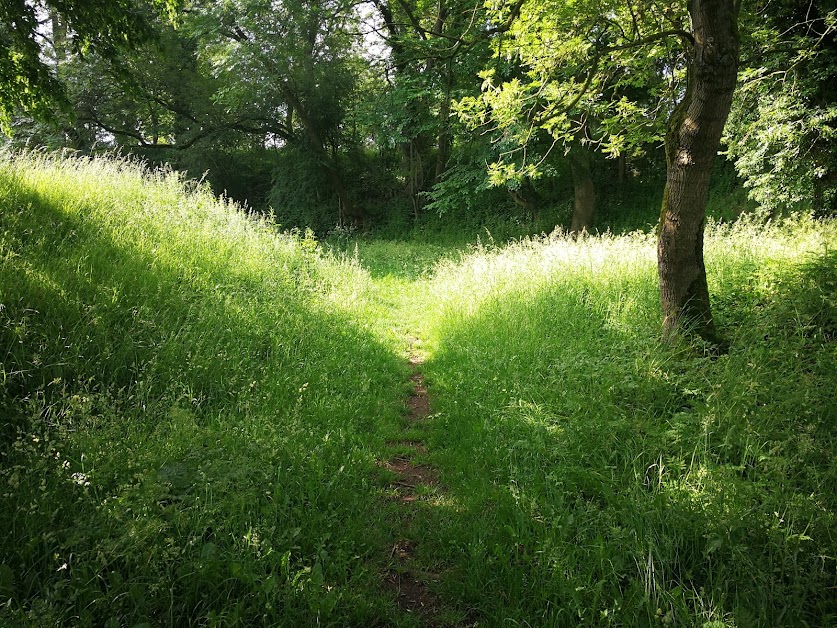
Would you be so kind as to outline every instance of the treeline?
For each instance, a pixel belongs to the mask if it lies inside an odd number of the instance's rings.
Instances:
[[[629,224],[640,197],[644,208],[658,206],[667,167],[663,145],[667,122],[688,91],[694,29],[684,2],[563,3],[556,0],[519,0],[512,3],[406,0],[257,0],[168,2],[164,14],[143,0],[127,0],[114,4],[76,0],[69,11],[44,2],[32,19],[30,40],[38,44],[40,66],[29,82],[49,85],[43,98],[60,108],[23,100],[3,103],[11,144],[72,149],[86,153],[115,149],[182,170],[258,210],[274,209],[281,224],[327,230],[337,225],[398,228],[441,215],[449,221],[479,222],[503,216],[545,227],[560,224],[574,230]],[[829,214],[835,211],[835,86],[830,80],[836,66],[835,13],[827,2],[746,2],[737,20],[741,46],[737,86],[723,141],[727,164],[718,165],[726,181],[736,175],[748,189],[753,202],[767,212],[803,209]],[[83,26],[95,11],[109,28],[88,39]],[[4,51],[13,59],[15,21],[4,28]]]

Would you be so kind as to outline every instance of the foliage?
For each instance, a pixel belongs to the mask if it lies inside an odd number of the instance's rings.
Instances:
[[[486,160],[490,155],[484,143],[475,141],[459,146],[452,158],[452,162],[441,179],[427,195],[430,201],[425,208],[441,215],[453,212],[462,212],[469,214],[487,206],[495,207],[501,203],[503,198],[496,191],[492,194],[485,167]]]
[[[236,167],[267,163],[266,150],[285,163],[304,152],[311,153],[282,172],[307,168],[302,180],[322,179],[340,201],[274,208],[289,222],[325,229],[340,221],[336,207],[358,206],[341,219],[387,229],[423,225],[435,215],[469,216],[468,223],[552,217],[565,223],[571,199],[567,156],[591,154],[601,216],[594,226],[622,228],[624,212],[646,202],[596,174],[612,170],[601,158],[623,159],[645,179],[665,171],[660,146],[665,121],[684,93],[689,32],[684,3],[526,0],[475,5],[456,0],[353,3],[340,0],[243,0],[181,4],[173,0],[41,1],[6,5],[0,30],[0,101],[13,146],[69,147],[89,154],[118,148],[158,163],[184,164],[197,179],[206,175],[217,190],[230,190],[267,210],[267,190],[284,174],[260,166],[252,172],[232,175],[216,154],[235,155]],[[834,9],[819,1],[805,7],[784,1],[741,6],[742,59],[740,87],[726,133],[727,153],[764,213],[799,209],[830,213],[834,201],[833,124]]]
[[[203,180],[217,196],[224,196],[253,211],[267,213],[266,208],[270,205],[267,201],[271,189],[270,182],[277,167],[278,157],[275,152],[264,149],[211,146],[201,143],[192,150],[186,151],[171,150],[166,152],[155,150],[144,151],[149,163],[156,164],[161,167],[165,164],[181,173],[185,178],[193,180]]]
[[[48,34],[42,27],[41,21],[46,17],[51,18],[53,28],[59,23],[70,38],[69,45],[77,54],[95,53],[112,58],[121,47],[134,45],[148,38],[152,32],[150,25],[150,7],[161,9],[172,15],[177,0],[156,0],[139,3],[132,0],[82,0],[60,1],[38,0],[31,2],[5,2],[0,5],[0,124],[7,129],[14,111],[21,110],[40,116],[47,116],[56,104],[64,104],[62,89],[44,55]]]
[[[222,4],[201,2],[190,26],[194,31],[204,33],[199,54],[205,66],[220,83],[214,99],[243,120],[274,119],[274,126],[281,127],[281,121],[276,119],[277,112],[298,109],[303,123],[314,128],[325,138],[333,134],[343,118],[342,100],[351,92],[354,78],[347,64],[352,44],[352,15],[349,5],[336,1],[307,1],[275,3],[267,0],[239,0]]]
[[[766,213],[775,214],[790,210],[833,212],[835,207],[834,191],[837,172],[834,161],[834,145],[837,116],[834,91],[830,81],[837,58],[837,10],[827,10],[825,3],[816,2],[804,9],[784,3],[770,3],[753,11],[742,31],[747,34],[750,59],[741,73],[741,83],[726,132],[728,150],[752,197]]]
[[[519,13],[506,31],[491,40],[495,57],[479,75],[483,79],[481,96],[461,99],[457,105],[459,115],[475,127],[485,126],[493,132],[497,158],[489,170],[493,184],[539,177],[547,155],[557,146],[566,150],[575,142],[600,147],[606,154],[641,153],[648,143],[661,140],[663,126],[676,94],[682,89],[683,63],[679,49],[666,38],[655,38],[656,33],[680,27],[683,17],[683,7],[653,3],[638,11],[629,3],[571,3],[532,1],[520,3],[491,3],[493,21],[502,24],[515,6]]]
[[[284,152],[274,172],[273,183],[269,196],[269,203],[277,214],[278,223],[290,226],[305,225],[320,233],[326,232],[337,223],[337,200],[328,188],[328,182],[316,166],[316,162],[307,151],[289,149]]]

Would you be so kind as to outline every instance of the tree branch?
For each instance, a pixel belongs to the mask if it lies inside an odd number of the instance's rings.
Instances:
[[[137,141],[140,147],[146,149],[155,149],[159,150],[166,149],[185,150],[194,146],[197,142],[206,137],[216,130],[212,128],[204,128],[189,140],[181,144],[169,144],[149,143],[140,132],[126,129],[119,129],[111,127],[100,120],[95,118],[81,118],[79,121],[83,123],[90,123],[107,132],[115,136],[129,137]]]
[[[429,31],[423,28],[413,12],[411,7],[407,4],[406,0],[398,0],[399,3],[404,10],[411,24],[421,39],[426,40],[426,36]]]
[[[519,17],[522,7],[526,0],[516,0],[510,9],[510,13],[506,20],[501,24],[495,27],[489,29],[485,32],[485,36],[489,36],[501,33],[506,32],[511,28],[515,20]]]
[[[600,49],[603,52],[610,52],[629,49],[643,46],[656,41],[670,37],[679,37],[688,41],[690,45],[694,45],[695,41],[692,34],[682,29],[670,29],[653,34],[646,37],[631,41],[625,44],[614,46],[606,46]]]
[[[585,80],[580,90],[570,103],[560,109],[560,113],[567,113],[576,107],[590,87],[599,65],[600,58],[600,54],[595,54],[592,59],[591,65],[588,69]],[[558,109],[553,109],[543,112],[538,118],[537,123],[540,125],[548,118],[558,115]]]

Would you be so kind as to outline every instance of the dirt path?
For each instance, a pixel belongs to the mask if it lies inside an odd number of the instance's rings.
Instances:
[[[416,509],[421,501],[440,489],[438,473],[432,466],[414,462],[414,457],[427,454],[427,447],[421,439],[389,440],[388,445],[398,450],[400,454],[380,462],[380,466],[394,474],[395,478],[390,484],[393,497],[399,503],[399,538],[393,542],[390,554],[390,564],[385,576],[385,586],[396,594],[399,607],[406,613],[416,615],[425,626],[440,626],[441,602],[431,590],[430,584],[441,576],[420,568],[416,559],[419,548],[415,539]],[[413,387],[407,405],[408,409],[405,419],[405,429],[409,430],[433,420],[423,375],[420,370],[424,358],[416,348],[417,339],[410,338],[409,362],[412,373],[410,377]]]

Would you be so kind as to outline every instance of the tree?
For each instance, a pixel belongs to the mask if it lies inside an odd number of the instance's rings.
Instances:
[[[720,139],[729,113],[736,84],[739,57],[738,18],[738,3],[732,0],[691,0],[687,3],[692,25],[688,55],[687,85],[684,97],[669,119],[666,141],[667,176],[659,227],[658,263],[664,335],[671,337],[684,328],[711,342],[718,341],[711,310],[703,253],[703,238],[707,199],[712,166],[720,145]]]
[[[7,129],[14,112],[22,112],[46,118],[59,106],[68,105],[62,83],[57,79],[54,69],[54,56],[51,63],[46,48],[53,48],[53,39],[61,38],[60,49],[67,45],[73,52],[80,54],[95,52],[103,56],[113,56],[121,49],[132,46],[147,39],[152,33],[150,22],[152,6],[173,13],[176,0],[153,0],[145,3],[131,0],[20,0],[0,3],[0,125]]]
[[[347,188],[337,152],[345,109],[344,105],[354,88],[355,75],[353,69],[356,13],[352,2],[345,0],[233,0],[225,3],[203,2],[196,7],[190,27],[200,40],[202,62],[220,85],[213,99],[239,120],[234,127],[240,131],[250,130],[264,138],[271,136],[278,142],[302,145],[313,154],[339,200],[341,216],[348,221],[363,225],[368,217],[363,207],[355,204]]]
[[[406,184],[405,189],[417,219],[429,190],[440,181],[448,168],[454,141],[454,131],[451,124],[451,105],[457,91],[476,89],[474,58],[482,58],[487,48],[484,44],[463,46],[463,37],[471,24],[481,21],[484,11],[480,6],[461,0],[441,0],[434,2],[419,0],[371,0],[381,26],[377,30],[389,47],[386,54],[385,69],[390,87],[387,94],[392,137],[396,138],[401,155]]]
[[[738,4],[735,0],[689,0],[685,7],[667,2],[599,1],[567,4],[551,0],[526,0],[503,6],[494,14],[498,23],[508,23],[507,38],[497,39],[496,50],[517,58],[525,71],[498,85],[494,69],[487,69],[483,98],[462,104],[466,115],[479,121],[490,121],[511,143],[521,147],[518,161],[493,166],[498,177],[538,176],[543,156],[527,154],[524,149],[538,132],[546,132],[571,154],[581,144],[594,144],[615,156],[654,137],[668,117],[666,134],[667,176],[659,229],[658,262],[664,334],[668,337],[686,329],[706,339],[716,341],[703,260],[703,232],[710,173],[735,89],[739,51],[737,28]],[[584,207],[591,192],[581,185],[577,206]],[[584,182],[582,161],[574,159],[578,181]],[[593,138],[587,130],[596,127]],[[680,101],[673,109],[667,104]]]
[[[723,140],[745,185],[763,210],[772,214],[797,209],[825,214],[837,212],[837,104],[837,92],[833,78],[837,64],[837,8],[826,8],[829,3],[818,1],[802,4],[787,0],[760,3],[743,15],[742,42],[743,58],[739,84]]]
[[[121,52],[116,60],[89,53],[83,58],[71,57],[58,67],[58,76],[65,85],[65,92],[71,104],[71,114],[61,121],[68,143],[75,149],[89,151],[102,142],[153,158],[168,153],[185,150],[204,140],[224,143],[218,131],[226,127],[227,122],[220,109],[211,99],[215,86],[210,78],[198,72],[194,42],[167,24],[156,24],[153,39],[132,50]]]
[[[590,168],[593,150],[618,158],[643,152],[647,144],[663,139],[663,122],[676,98],[683,63],[682,52],[667,39],[655,39],[653,47],[643,45],[646,33],[665,30],[664,20],[677,23],[684,11],[669,9],[667,15],[616,1],[567,3],[556,0],[530,0],[499,5],[492,15],[497,26],[491,39],[494,57],[481,74],[484,81],[481,96],[459,101],[457,110],[474,128],[485,127],[493,134],[498,156],[490,171],[492,184],[516,187],[543,176],[549,155],[557,150],[569,158],[575,191],[572,231],[592,228],[595,194]]]
[[[51,119],[64,145],[90,151],[102,142],[157,160],[190,163],[202,175],[201,154],[207,155],[218,147],[264,155],[267,148],[277,154],[292,146],[295,154],[306,153],[305,165],[315,166],[340,203],[329,203],[346,222],[364,223],[367,217],[364,208],[355,204],[353,192],[345,182],[345,142],[351,139],[344,124],[361,66],[355,46],[360,40],[354,3],[340,0],[239,0],[222,3],[196,0],[178,14],[177,27],[149,17],[143,37],[132,40],[136,45],[132,50],[92,48],[59,55],[58,37],[43,44],[43,49],[56,60],[45,65],[52,87],[45,93],[62,95],[67,110]],[[54,145],[56,138],[29,124],[29,137],[44,138]],[[17,118],[16,125],[21,129],[27,121]],[[269,187],[271,176],[264,177]]]

